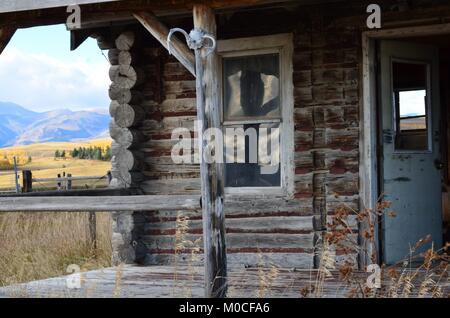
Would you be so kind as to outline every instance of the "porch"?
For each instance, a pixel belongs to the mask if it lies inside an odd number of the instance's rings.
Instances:
[[[204,297],[204,268],[199,266],[156,266],[144,267],[132,265],[128,265],[82,273],[79,277],[73,276],[58,277],[22,284],[0,288],[0,297],[63,298],[103,298],[107,297],[130,298],[141,298]],[[344,281],[342,274],[337,271],[330,271],[330,277],[326,277],[317,270],[307,270],[272,268],[232,268],[229,272],[229,280],[228,297],[235,298],[273,297],[278,298],[320,297],[329,298],[362,297],[366,282],[371,273],[359,272],[354,272],[351,279]],[[411,289],[406,291],[399,279],[394,280],[385,272],[382,281],[382,288],[377,290],[376,297],[394,296],[403,297],[418,297],[425,279],[425,273],[418,271],[403,271],[404,277],[414,276]],[[430,297],[435,296],[448,297],[450,290],[450,283],[448,277],[435,278],[436,282],[422,297]],[[375,296],[366,289],[365,297]],[[80,281],[80,288],[68,288],[68,286],[75,286]]]

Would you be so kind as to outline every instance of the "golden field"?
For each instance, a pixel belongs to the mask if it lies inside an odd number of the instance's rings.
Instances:
[[[87,270],[110,266],[111,260],[111,219],[109,213],[97,213],[97,248],[95,249],[89,236],[89,228],[88,213],[0,213],[0,286],[57,276],[66,275],[67,265],[76,264],[83,270]],[[104,175],[112,168],[110,162],[90,160],[73,159],[69,156],[73,148],[95,146],[104,148],[112,143],[109,139],[86,142],[55,142],[13,147],[0,149],[0,159],[5,162],[14,156],[18,157],[19,170],[31,170],[34,178],[55,178],[58,174],[69,173],[75,176],[99,176]],[[11,171],[0,170],[0,191],[10,190],[14,189],[14,176]],[[99,182],[92,180],[74,182],[73,187],[92,188],[106,185],[107,181],[104,179]],[[50,183],[33,183],[34,190],[50,190],[56,187],[55,181]],[[54,158],[56,150],[65,150],[68,158]]]
[[[19,174],[21,170],[31,170],[33,174],[33,178],[56,178],[58,174],[71,174],[75,177],[86,176],[101,176],[106,174],[111,168],[110,162],[93,160],[75,159],[70,157],[70,153],[74,148],[95,146],[105,148],[111,145],[111,140],[105,139],[86,142],[54,142],[22,146],[18,146],[0,149],[0,159],[4,161],[6,157],[8,162],[12,162],[13,155],[18,158]],[[14,189],[14,175],[12,169],[0,170],[0,190],[10,190]],[[87,188],[104,187],[107,183],[107,179],[97,181],[93,180],[81,181],[74,181],[72,186],[80,188]],[[33,184],[34,190],[50,190],[55,188],[56,184],[47,182]],[[55,150],[66,151],[66,158],[59,158],[55,159]],[[27,162],[29,157],[31,157],[31,162]],[[19,183],[23,182],[19,177]]]

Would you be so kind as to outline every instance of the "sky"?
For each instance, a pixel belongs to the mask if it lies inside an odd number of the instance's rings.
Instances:
[[[107,109],[109,104],[108,89],[110,82],[108,75],[109,64],[106,58],[98,47],[95,40],[91,38],[87,39],[76,51],[70,52],[70,33],[66,30],[65,25],[58,25],[18,30],[0,57],[0,101],[7,102],[13,102],[32,110],[40,112],[59,109],[83,110],[98,109]]]

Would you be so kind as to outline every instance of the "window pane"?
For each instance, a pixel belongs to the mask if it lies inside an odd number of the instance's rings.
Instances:
[[[279,118],[280,114],[280,87],[279,54],[267,54],[265,55],[225,58],[223,62],[224,107],[224,116],[225,120],[235,120],[256,117]]]
[[[414,130],[421,130],[426,129],[426,117],[424,116],[422,117],[402,118],[400,120],[400,129],[401,131]]]
[[[225,187],[273,187],[280,186],[280,145],[279,124],[247,124],[225,127],[224,131],[225,157]]]
[[[426,90],[416,90],[414,91],[399,91],[399,112],[401,118],[405,117],[418,116],[426,116],[426,105],[425,100],[426,94]]]
[[[395,148],[398,150],[428,150],[427,103],[428,78],[427,73],[428,64],[422,64],[403,62],[393,62],[393,76],[395,104],[396,122]]]

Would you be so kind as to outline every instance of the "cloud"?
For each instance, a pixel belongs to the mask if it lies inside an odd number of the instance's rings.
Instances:
[[[14,102],[36,111],[42,111],[68,108],[74,110],[86,109],[105,108],[109,105],[108,89],[110,82],[108,75],[109,66],[107,61],[94,63],[89,63],[84,59],[78,58],[69,64],[44,54],[32,54],[21,51],[15,48],[8,48],[0,57],[0,100]]]

